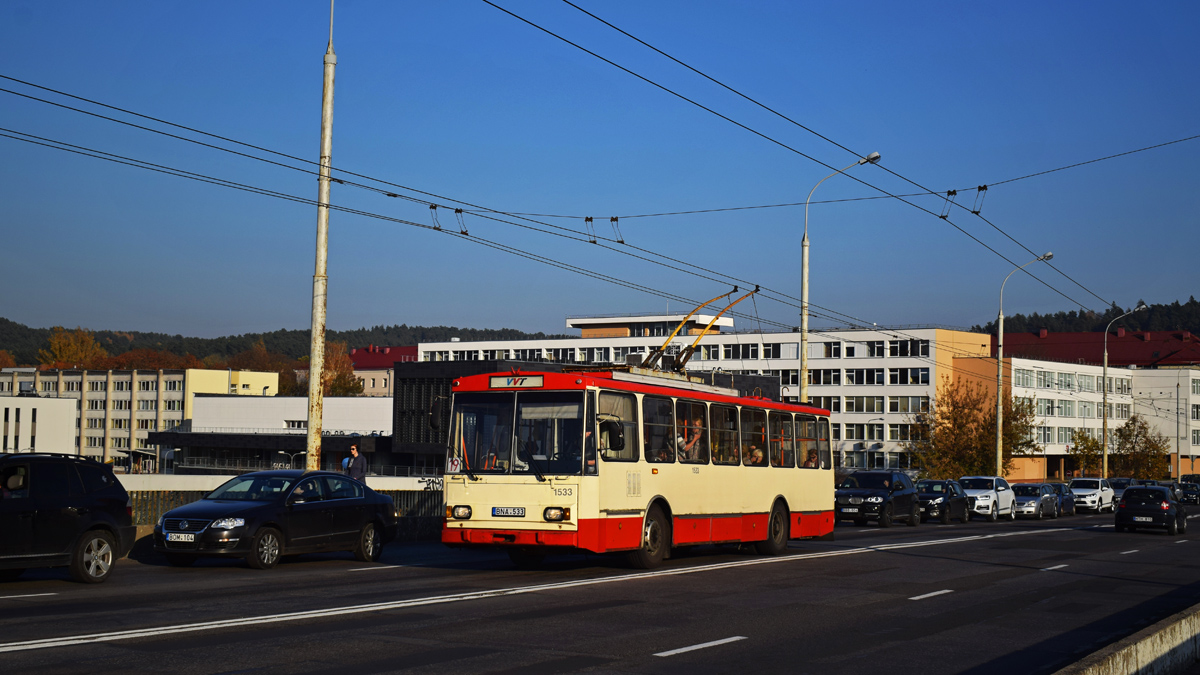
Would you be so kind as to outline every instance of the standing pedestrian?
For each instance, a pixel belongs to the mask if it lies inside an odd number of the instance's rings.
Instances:
[[[366,467],[366,458],[360,455],[357,444],[352,444],[350,448],[351,455],[346,467],[346,472],[351,478],[365,483]]]

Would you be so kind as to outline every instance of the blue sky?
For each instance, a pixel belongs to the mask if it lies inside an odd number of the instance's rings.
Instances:
[[[706,299],[728,290],[727,276],[799,297],[802,207],[647,218],[631,215],[800,202],[830,169],[715,117],[475,0],[424,3],[339,0],[335,20],[337,70],[333,166],[502,211],[595,217],[598,234],[613,236],[607,218],[617,214],[626,243],[718,273],[693,276],[580,242],[467,215],[469,234],[685,298]],[[578,0],[582,7],[858,153],[881,152],[883,166],[933,191],[969,188],[1200,134],[1198,3],[601,2]],[[33,326],[65,325],[211,336],[309,326],[316,209],[0,138],[1,316]],[[328,4],[320,1],[175,3],[10,1],[0,4],[1,74],[304,158],[318,156],[322,65],[328,27]],[[1086,288],[1039,264],[1029,268],[1061,294],[1028,277],[1014,276],[1004,291],[1008,314],[1185,300],[1197,291],[1199,139],[989,188],[981,215],[1035,253],[1053,250],[1056,266]],[[329,326],[338,330],[378,324],[453,325],[562,332],[565,315],[666,310],[668,300],[534,262],[427,229],[337,212],[331,216]],[[811,302],[873,323],[971,326],[994,318],[1000,282],[1013,266],[940,219],[942,197],[910,198],[933,215],[890,198],[811,206]],[[314,199],[317,182],[307,175],[140,131],[0,92],[0,127]],[[854,161],[854,155],[715,86],[557,0],[496,0],[498,4],[836,169]],[[335,184],[333,204],[427,224],[429,207]],[[948,219],[1019,265],[1034,258],[987,223],[956,207]],[[739,305],[767,327],[799,324],[797,308],[764,298]],[[839,175],[820,186],[813,201],[877,197],[881,192]],[[852,174],[895,195],[921,191],[879,167],[865,166]],[[70,103],[14,82],[0,80],[2,88]],[[582,233],[582,219],[537,219]],[[456,228],[452,212],[441,212],[442,226]],[[815,316],[813,326],[846,325]],[[973,188],[956,198],[970,207]]]

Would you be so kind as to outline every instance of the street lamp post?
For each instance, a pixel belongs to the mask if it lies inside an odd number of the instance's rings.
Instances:
[[[1113,323],[1136,312],[1137,312],[1148,308],[1143,302],[1133,309],[1113,319],[1106,327],[1103,343],[1102,408],[1102,467],[1101,478],[1106,480],[1108,467],[1108,410],[1107,406],[1108,382],[1107,372],[1108,368],[1107,337]]]
[[[1008,279],[1016,272],[1036,262],[1052,260],[1053,252],[1048,252],[1015,269],[1006,276],[1001,286],[999,300],[999,308],[997,326],[998,333],[996,414],[997,418],[996,439],[996,476],[1003,476],[1003,459],[1002,455],[1003,433],[1002,429],[1003,413],[1002,405],[1003,397],[1002,377],[1003,373],[1003,340],[1004,336],[1003,291]]]
[[[809,308],[808,298],[809,252],[808,223],[808,207],[813,193],[823,182],[856,166],[868,163],[877,164],[881,158],[880,152],[873,152],[866,157],[860,159],[856,162],[830,174],[817,183],[810,191],[805,204],[805,222],[802,243],[801,327],[800,372],[800,400],[803,404],[808,402],[808,385],[807,381],[808,363],[808,330]]]

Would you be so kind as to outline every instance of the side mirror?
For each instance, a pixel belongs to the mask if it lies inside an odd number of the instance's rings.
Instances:
[[[623,436],[624,427],[618,422],[614,420],[605,420],[600,422],[600,432],[602,436],[606,436],[608,440],[608,444],[607,449],[614,451],[619,451],[623,450],[625,446]]]
[[[434,430],[440,430],[443,413],[443,399],[437,398],[430,407],[429,427]]]
[[[1007,490],[1008,488],[1004,486],[1000,486],[995,490],[998,492],[1002,492]]]

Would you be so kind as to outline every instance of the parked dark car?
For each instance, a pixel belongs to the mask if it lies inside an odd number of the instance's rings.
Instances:
[[[1028,516],[1039,520],[1045,517],[1057,518],[1059,514],[1057,494],[1048,484],[1018,484],[1013,486],[1013,491],[1015,498],[1015,511],[1018,516]]]
[[[953,518],[963,523],[969,522],[970,512],[969,500],[965,492],[956,480],[920,480],[916,485],[922,520],[938,519],[942,524],[950,524]]]
[[[1109,482],[1114,491],[1114,499],[1119,500],[1125,489],[1133,482],[1133,478],[1110,478]]]
[[[199,557],[243,557],[252,568],[263,569],[274,567],[282,556],[309,552],[349,550],[361,561],[378,561],[383,545],[396,536],[397,514],[391,498],[377,493],[363,484],[342,474],[314,471],[276,470],[245,474],[229,480],[201,500],[169,511],[159,521],[154,530],[155,549],[166,554],[169,563],[178,566],[190,565]]]
[[[1127,530],[1131,532],[1138,528],[1165,528],[1168,534],[1173,536],[1186,533],[1187,522],[1186,507],[1174,500],[1168,488],[1158,486],[1129,486],[1115,509],[1115,530],[1119,532]]]
[[[1063,483],[1047,483],[1054,490],[1058,500],[1058,509],[1059,515],[1075,515],[1077,514],[1074,494],[1068,485]],[[1110,480],[1110,484],[1114,483]]]
[[[1194,483],[1180,483],[1178,501],[1184,504],[1195,504],[1200,505],[1200,484]]]
[[[85,583],[103,582],[109,577],[117,560],[127,554],[135,540],[136,529],[132,522],[132,502],[108,465],[68,455],[18,453],[0,455],[0,580],[14,580],[28,568],[65,566],[74,580]]]
[[[836,508],[835,517],[840,520],[853,520],[856,524],[863,525],[869,520],[876,520],[881,527],[889,527],[895,518],[905,520],[909,526],[917,526],[920,522],[920,509],[916,490],[910,478],[901,472],[885,471],[859,471],[845,477],[835,494]]]

